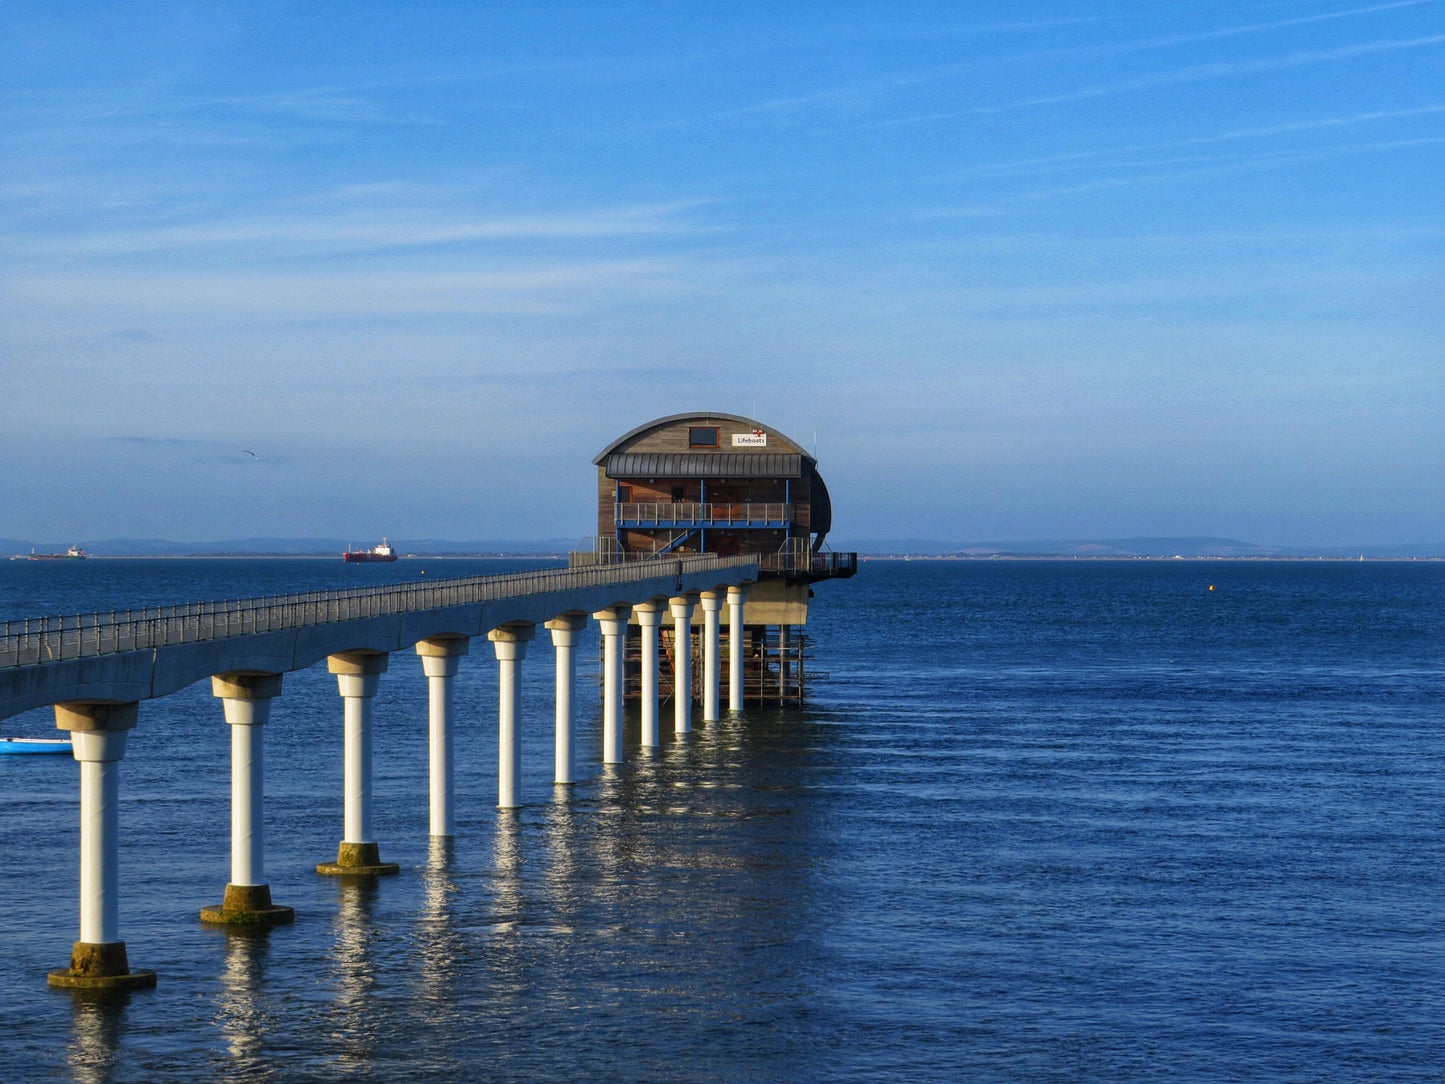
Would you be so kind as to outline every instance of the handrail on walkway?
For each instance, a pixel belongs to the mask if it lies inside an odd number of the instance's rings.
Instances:
[[[621,502],[614,505],[614,517],[616,523],[670,523],[709,526],[746,526],[750,524],[766,524],[789,523],[793,520],[796,506],[790,503],[777,502]]]
[[[756,556],[686,555],[647,563],[601,564],[578,568],[540,570],[356,588],[332,589],[291,595],[193,603],[86,615],[49,616],[0,623],[0,669],[306,627],[343,621],[467,605],[539,593],[596,586],[757,564]]]

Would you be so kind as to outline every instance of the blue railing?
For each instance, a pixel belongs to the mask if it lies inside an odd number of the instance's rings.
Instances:
[[[756,502],[736,503],[714,502],[623,502],[615,504],[615,523],[622,528],[686,528],[690,527],[736,529],[787,528],[793,523],[795,512],[794,504],[779,502]]]

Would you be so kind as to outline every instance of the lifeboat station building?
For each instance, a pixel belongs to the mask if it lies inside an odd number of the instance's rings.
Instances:
[[[857,571],[857,554],[831,552],[825,545],[832,518],[830,498],[815,461],[798,443],[758,421],[729,413],[676,414],[640,425],[610,444],[596,457],[598,493],[597,549],[590,559],[604,562],[646,560],[680,554],[756,555],[760,564],[760,580],[748,588],[743,608],[743,689],[746,702],[802,704],[807,687],[807,618],[813,583],[852,576]],[[639,625],[652,617],[644,606],[635,608],[624,656],[629,693],[636,692],[643,663]],[[660,644],[670,659],[675,643],[664,627]]]

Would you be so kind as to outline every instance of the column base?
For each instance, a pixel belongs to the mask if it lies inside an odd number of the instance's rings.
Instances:
[[[269,885],[243,885],[227,884],[222,904],[218,907],[205,907],[200,910],[200,920],[206,924],[255,927],[289,923],[294,921],[294,908],[272,905]]]
[[[48,985],[59,988],[101,990],[124,990],[154,987],[158,978],[156,972],[149,970],[129,970],[125,942],[103,943],[90,943],[78,941],[74,943],[70,967],[48,973]]]
[[[358,875],[390,875],[399,873],[400,865],[392,863],[381,863],[379,857],[379,845],[375,842],[356,843],[343,841],[339,846],[337,861],[333,863],[322,863],[317,865],[316,870],[319,874],[331,876]]]

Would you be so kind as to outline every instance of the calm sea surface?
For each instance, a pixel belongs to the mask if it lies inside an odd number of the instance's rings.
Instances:
[[[414,656],[394,655],[376,707],[376,836],[402,873],[368,887],[315,875],[341,838],[341,701],[324,667],[289,676],[267,727],[267,873],[276,901],[296,908],[296,924],[246,936],[199,925],[200,906],[218,903],[230,870],[228,730],[206,684],[143,706],[122,770],[121,928],[133,966],[158,970],[158,988],[101,1001],[47,988],[44,973],[65,964],[77,930],[77,765],[63,757],[0,757],[0,1075],[12,1081],[572,1080],[665,1081],[1439,1081],[1445,1073],[1445,563],[1270,563],[1192,562],[866,562],[855,580],[819,586],[810,629],[818,681],[806,712],[749,711],[642,755],[633,718],[625,767],[604,772],[595,698],[581,696],[582,783],[551,785],[551,646],[539,638],[524,667],[523,810],[496,812],[496,663],[479,643],[457,677],[459,834],[446,850],[427,842],[425,679]],[[0,563],[0,619],[307,590],[325,586],[510,570],[517,564],[409,560],[387,567],[299,559]],[[37,711],[0,724],[5,733],[53,733],[52,715]],[[595,631],[581,669],[595,681]]]

